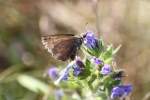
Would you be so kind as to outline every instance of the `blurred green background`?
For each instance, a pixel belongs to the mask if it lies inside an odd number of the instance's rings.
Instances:
[[[117,64],[121,67],[125,69],[128,76],[124,80],[125,83],[132,83],[134,87],[134,90],[129,100],[150,100],[150,63],[149,59],[150,53],[150,0],[0,0],[0,100],[44,100],[42,96],[23,87],[16,81],[16,77],[17,77],[21,74],[25,74],[36,77],[36,78],[45,82],[47,81],[44,77],[46,71],[51,65],[55,65],[64,64],[63,62],[59,62],[52,58],[50,54],[45,50],[43,48],[40,38],[41,34],[70,34],[79,34],[84,32],[88,29],[95,31],[98,35],[102,36],[105,42],[108,44],[112,43],[116,46],[122,43],[122,47],[118,53],[116,57]],[[86,27],[86,22],[88,24]]]

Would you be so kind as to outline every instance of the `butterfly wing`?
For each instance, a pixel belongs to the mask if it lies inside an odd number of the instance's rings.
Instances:
[[[54,48],[54,45],[59,43],[60,41],[65,40],[69,38],[71,38],[75,35],[69,34],[61,34],[57,35],[51,35],[41,36],[41,40],[43,45],[45,49],[47,49],[49,53],[52,53],[52,50],[50,49]]]
[[[47,48],[48,50],[51,54],[53,54],[54,57],[59,60],[65,61],[70,58],[73,60],[75,57],[77,50],[80,46],[82,42],[81,39],[81,38],[73,36],[74,35],[68,35],[70,36],[66,35],[57,35],[59,36],[55,36],[43,37],[42,42],[45,46],[46,50]]]
[[[57,59],[64,61],[70,58],[73,60],[75,57],[77,51],[80,46],[80,44],[78,44],[79,39],[76,37],[72,38],[69,39],[65,40],[64,40],[57,44],[56,44],[52,50],[54,57]]]

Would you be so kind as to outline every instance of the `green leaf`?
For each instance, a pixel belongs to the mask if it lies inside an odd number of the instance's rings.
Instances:
[[[107,93],[108,91],[111,92],[112,88],[115,86],[120,84],[121,80],[117,80],[113,79],[110,75],[108,75],[104,77],[103,80],[104,87],[107,89]]]
[[[101,54],[104,50],[104,43],[102,39],[100,39],[98,41],[99,47],[99,51]]]
[[[99,89],[98,90],[96,93],[97,99],[100,100],[107,100],[107,97],[105,91],[103,91]]]
[[[18,80],[19,83],[26,88],[34,92],[38,93],[49,94],[50,93],[50,89],[48,85],[37,79],[33,77],[26,75],[20,75],[17,80]]]
[[[78,76],[78,79],[81,80],[85,79],[92,74],[91,73],[91,72],[89,68],[85,68],[83,72]]]
[[[85,62],[85,67],[90,69],[91,67],[91,63],[89,59],[86,59]]]
[[[111,57],[107,59],[104,61],[104,63],[111,64],[112,60],[113,62],[113,57]]]
[[[70,89],[75,89],[81,86],[80,82],[78,81],[68,81],[67,84]]]
[[[88,84],[90,85],[94,82],[97,77],[95,74],[92,74],[89,79]]]
[[[113,51],[113,55],[117,53],[120,49],[122,45],[120,45],[114,50]]]
[[[103,55],[102,53],[102,58],[105,60],[113,56],[112,55],[113,50],[112,45],[111,45],[107,47],[106,51],[104,51]]]
[[[89,55],[93,55],[92,51],[90,49],[83,45],[82,48],[81,48],[84,53],[84,54],[88,56]]]

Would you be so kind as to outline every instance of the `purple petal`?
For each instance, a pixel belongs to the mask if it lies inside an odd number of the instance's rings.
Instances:
[[[128,84],[130,85],[120,85],[113,88],[111,93],[111,97],[112,99],[117,98],[124,97],[129,95],[129,93],[131,93],[133,89],[132,85]]]
[[[102,67],[101,72],[103,75],[107,75],[111,73],[112,71],[111,66],[107,64],[106,64]]]
[[[124,89],[126,97],[133,89],[132,85],[128,84],[129,85],[125,85],[119,86],[119,87]]]
[[[51,79],[54,80],[58,77],[58,69],[56,67],[52,67],[48,69],[48,74]]]
[[[119,87],[114,87],[112,90],[111,97],[112,99],[116,98],[121,97],[124,95],[124,89]]]
[[[73,70],[74,68],[73,72],[74,76],[78,76],[83,70],[85,66],[84,66],[83,62],[79,59],[78,58],[73,66]]]
[[[94,33],[92,32],[87,32],[85,38],[84,39],[84,43],[87,47],[92,49],[93,48],[98,48],[98,40],[94,37]]]
[[[98,58],[94,57],[91,59],[91,63],[92,62],[98,65],[99,65],[103,63],[103,61]]]
[[[68,78],[69,71],[73,65],[74,63],[74,61],[72,61],[72,62],[68,64],[66,68],[64,69],[63,70],[61,73],[60,77],[55,81],[55,85],[58,85],[60,82],[61,81],[65,79],[66,79],[66,75]]]

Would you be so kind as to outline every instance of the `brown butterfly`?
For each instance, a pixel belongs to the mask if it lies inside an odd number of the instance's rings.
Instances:
[[[42,41],[43,44],[48,51],[50,53],[54,56],[53,57],[59,60],[65,61],[69,59],[74,60],[75,57],[78,49],[79,49],[83,41],[83,37],[78,37],[71,34],[60,34],[58,35],[53,35],[43,36],[41,37]]]

